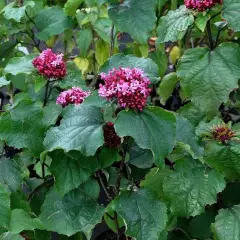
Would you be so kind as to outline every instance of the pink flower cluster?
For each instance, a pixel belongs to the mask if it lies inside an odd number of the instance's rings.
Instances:
[[[44,76],[50,79],[60,79],[65,77],[66,73],[66,65],[63,59],[63,54],[56,54],[50,49],[46,49],[38,56],[32,61],[32,63],[37,70],[38,70],[39,74]]]
[[[209,9],[215,5],[219,3],[220,4],[222,4],[222,0],[184,0],[185,4],[185,5],[187,8],[196,10],[201,12],[206,10]]]
[[[63,106],[64,107],[70,104],[81,104],[84,100],[84,99],[90,95],[90,93],[89,91],[85,91],[78,87],[72,87],[71,89],[61,92],[56,101],[56,103]]]
[[[142,111],[145,105],[146,105],[147,99],[150,94],[151,90],[149,87],[150,81],[144,74],[143,70],[136,68],[121,68],[117,69],[112,69],[107,73],[109,74],[101,73],[101,77],[105,83],[104,85],[100,84],[99,93],[100,96],[104,97],[108,100],[116,99],[120,106],[125,108],[136,109]]]

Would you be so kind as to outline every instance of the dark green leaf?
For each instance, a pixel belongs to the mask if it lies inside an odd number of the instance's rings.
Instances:
[[[77,39],[77,43],[80,50],[80,56],[83,57],[87,57],[88,51],[89,48],[93,39],[93,37],[92,30],[89,28],[85,28],[87,29],[83,29],[78,32]]]
[[[11,216],[10,203],[10,194],[4,186],[0,184],[0,229],[3,228],[8,228],[10,221]]]

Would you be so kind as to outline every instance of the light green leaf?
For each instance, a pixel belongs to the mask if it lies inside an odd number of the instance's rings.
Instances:
[[[141,4],[139,4],[139,0],[126,0],[120,4],[114,4],[110,5],[108,10],[109,18],[113,21],[115,25],[118,29],[120,31],[129,33],[134,39],[140,43],[146,43],[150,33],[153,29],[155,25],[156,19],[155,12],[155,8],[156,0],[141,0]]]
[[[92,30],[89,28],[85,28],[87,29],[83,29],[78,32],[77,39],[77,44],[79,48],[80,52],[80,57],[87,57],[88,53],[88,50],[90,46],[93,39],[93,37]]]
[[[223,43],[211,52],[206,48],[200,48],[190,49],[185,52],[180,61],[177,68],[177,74],[181,79],[181,84],[190,95],[192,100],[201,110],[216,111],[221,103],[227,101],[229,94],[234,88],[238,87],[238,81],[240,73],[240,49],[239,45],[231,43]]]
[[[205,160],[211,167],[215,168],[222,173],[223,173],[226,178],[231,179],[240,179],[240,147],[238,143],[231,143],[227,146],[224,145],[220,143],[214,142],[209,142],[207,145],[206,149]]]
[[[194,20],[194,18],[190,11],[184,6],[180,6],[177,10],[173,11],[174,10],[170,10],[166,16],[161,17],[157,31],[158,33],[158,39],[157,41],[161,43],[170,41],[173,42],[182,39],[185,33],[189,26],[193,24]]]
[[[0,139],[4,140],[10,146],[17,148],[27,148],[37,156],[43,151],[43,140],[45,133],[46,127],[42,121],[44,116],[42,109],[42,107],[36,104],[33,104],[31,100],[26,99],[21,101],[13,108],[3,114],[0,118]]]
[[[177,118],[176,137],[176,141],[187,145],[191,148],[192,156],[198,158],[202,156],[204,151],[205,150],[201,147],[200,142],[195,133],[195,129],[189,121],[183,117],[178,115]]]
[[[195,25],[203,32],[205,31],[205,28],[207,23],[210,18],[210,15],[208,14],[199,13],[199,14],[196,19],[195,21]]]
[[[167,99],[172,95],[173,91],[175,88],[178,81],[178,78],[175,72],[174,73],[170,73],[166,75],[163,77],[157,90],[158,93],[160,97],[160,100],[162,104],[166,104]]]
[[[67,155],[65,155],[63,151],[58,150],[51,153],[50,155],[52,159],[52,164],[51,162],[50,170],[55,177],[55,182],[56,188],[60,194],[64,195],[65,194],[74,189],[79,187],[81,183],[86,182],[89,178],[95,169],[90,168],[88,165],[84,164],[87,161],[92,162],[98,160],[94,157],[86,157],[82,155],[79,152],[79,160],[74,159]],[[65,169],[64,171],[62,170]]]
[[[212,224],[212,230],[214,234],[214,240],[239,240],[240,238],[240,205],[237,205],[232,208],[228,209],[222,209],[220,210],[218,215],[216,216],[215,223]]]
[[[211,205],[217,201],[217,193],[221,192],[225,187],[226,183],[222,175],[213,169],[208,168],[196,160],[190,159],[192,160],[178,160],[175,166],[175,171],[164,179],[164,183],[163,187],[165,200],[169,202],[170,208],[174,215],[181,217],[186,217],[195,216],[200,214],[204,212],[206,205]]]
[[[27,56],[19,57],[15,57],[11,59],[10,59],[7,65],[4,69],[5,72],[8,73],[13,74],[11,75],[16,75],[21,73],[26,74],[31,74],[34,69],[33,64],[32,66],[32,61],[34,57],[33,55],[25,55]]]
[[[94,155],[96,151],[99,147],[103,145],[104,141],[102,125],[103,123],[103,117],[101,112],[99,108],[91,106],[75,105],[77,106],[69,106],[64,110],[63,115],[63,119],[59,127],[55,127],[49,130],[46,135],[44,142],[47,150],[51,151],[55,149],[60,148],[66,151],[75,150],[79,150],[85,155]]]
[[[235,32],[239,32],[240,30],[240,20],[238,16],[239,16],[240,8],[240,1],[238,0],[224,0],[223,5],[223,18],[225,18],[227,20],[229,27],[233,29]]]
[[[146,189],[141,189],[135,192],[126,191],[121,192],[120,196],[115,198],[111,205],[114,210],[123,218],[126,224],[126,234],[137,239],[135,240],[144,240],[149,239],[154,240],[158,240],[161,232],[165,229],[167,220],[167,210],[165,204],[155,198],[155,197],[151,192]]]
[[[173,113],[169,112],[158,107],[147,107],[143,112],[137,113],[133,111],[121,111],[118,115],[118,117],[115,123],[115,129],[118,135],[122,137],[127,136],[132,136],[140,148],[146,149],[150,149],[153,154],[155,162],[158,166],[162,166],[165,157],[171,152],[173,148],[175,143],[176,125],[176,119]]]
[[[102,66],[101,67],[99,71],[101,72],[105,72],[106,73],[113,68],[125,67],[136,68],[142,69],[147,77],[151,80],[152,83],[156,83],[159,79],[158,74],[158,68],[156,64],[150,59],[140,58],[138,58],[132,55],[129,55],[117,54],[113,56]]]
[[[24,230],[33,230],[37,228],[38,229],[44,229],[44,227],[40,220],[36,218],[32,218],[32,216],[28,213],[21,209],[15,209],[12,211],[11,218],[10,227],[10,231],[15,234],[20,233]]]
[[[172,171],[168,169],[166,169],[152,168],[150,172],[146,175],[144,180],[142,181],[141,182],[140,186],[151,190],[151,191],[155,193],[158,198],[159,199],[163,198],[164,194],[163,191],[163,182],[165,177],[171,174]]]
[[[0,77],[0,88],[9,84],[10,82],[11,81],[7,81],[5,77]]]
[[[18,234],[14,234],[10,232],[5,232],[7,233],[4,233],[0,236],[2,240],[23,240],[25,239]]]
[[[101,222],[102,217],[104,213],[103,207],[99,206],[95,200],[89,197],[84,191],[80,189],[74,190],[70,192],[63,197],[62,198],[53,187],[47,195],[44,203],[42,207],[42,212],[39,218],[43,222],[45,226],[48,231],[52,231],[69,236],[73,235],[74,233],[79,232],[89,233],[97,223]]]
[[[4,186],[0,184],[0,229],[3,228],[8,228],[9,226],[11,216],[10,203],[10,194]]]
[[[65,3],[64,8],[64,9],[67,15],[72,16],[74,16],[76,12],[76,11],[84,0],[69,0]]]
[[[94,29],[101,38],[102,39],[106,42],[110,43],[111,42],[111,38],[110,35],[111,37],[112,21],[109,19],[105,18],[101,18],[99,19],[95,22],[93,28],[94,26]],[[117,44],[117,41],[116,42]]]
[[[45,8],[39,12],[34,20],[39,32],[35,35],[38,39],[46,41],[47,40],[52,36],[57,35],[63,33],[65,29],[68,29],[73,27],[73,22],[70,18],[65,15],[63,10],[62,8],[57,6],[52,6],[54,7],[49,7]]]
[[[47,81],[43,76],[40,75],[36,77],[35,80],[35,92],[37,93],[38,92],[46,85]]]
[[[102,66],[107,60],[109,56],[109,51],[110,49],[109,44],[100,39],[97,41],[96,42],[96,54],[95,52],[97,63],[100,65],[98,66]]]
[[[22,183],[22,174],[20,169],[16,162],[12,159],[5,158],[1,158],[0,161],[0,183],[9,190],[15,192],[13,191],[17,191],[20,187]]]

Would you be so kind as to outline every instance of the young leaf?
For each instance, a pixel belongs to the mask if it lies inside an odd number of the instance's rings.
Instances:
[[[176,119],[174,115],[170,112],[164,110],[158,107],[147,107],[143,112],[139,113],[132,111],[123,111],[118,114],[118,117],[115,123],[115,128],[118,135],[122,137],[127,136],[132,136],[140,148],[146,149],[150,149],[153,153],[155,163],[159,166],[163,165],[164,158],[171,152],[173,148],[175,143],[176,125]],[[138,130],[141,129],[141,131]]]
[[[155,25],[156,19],[155,12],[155,8],[156,0],[142,0],[140,5],[138,0],[126,0],[120,4],[113,4],[109,6],[108,12],[110,18],[119,30],[120,31],[129,33],[134,39],[140,43],[144,44],[146,43],[150,33],[153,29]]]
[[[39,218],[43,222],[45,226],[48,231],[52,231],[69,236],[73,235],[75,233],[80,232],[89,233],[96,224],[100,222],[104,213],[103,207],[99,206],[95,200],[89,197],[87,193],[80,189],[74,190],[62,197],[58,194],[53,187],[47,195],[44,203],[42,207],[42,212]]]
[[[238,87],[238,81],[240,73],[240,49],[239,45],[231,43],[223,43],[211,52],[206,48],[200,48],[190,49],[185,52],[178,65],[177,69],[177,73],[180,78],[182,85],[190,95],[193,102],[202,110],[211,112],[211,110],[216,111],[220,104],[227,101],[229,94],[234,88]]]
[[[222,209],[220,210],[218,215],[216,216],[215,223],[212,224],[212,230],[214,234],[214,240],[236,240],[240,239],[240,229],[239,231],[240,225],[240,205],[237,205],[232,208],[228,209]]]
[[[225,187],[225,181],[222,175],[213,169],[209,169],[196,160],[180,160],[176,163],[175,167],[175,171],[164,179],[164,183],[163,187],[165,200],[169,202],[171,211],[177,216],[184,217],[195,216],[203,213],[206,205],[211,205],[217,201],[217,193],[221,192]]]
[[[173,11],[169,11],[167,15],[162,17],[159,23],[158,30],[157,28],[158,35],[158,39],[157,41],[161,43],[166,42],[172,41],[173,42],[182,39],[185,33],[189,26],[193,24],[194,20],[194,18],[190,11],[184,6],[180,6],[177,10]]]
[[[81,4],[82,2],[83,4],[84,0],[69,0],[65,3],[64,8],[64,9],[67,15],[72,16],[74,16],[76,12],[76,11],[79,7]]]
[[[66,151],[75,150],[80,150],[83,154],[90,155],[94,155],[96,151],[99,147],[103,145],[104,141],[102,125],[103,123],[103,117],[101,112],[99,108],[91,106],[85,106],[70,106],[65,109],[63,115],[63,119],[59,127],[54,127],[47,132],[44,142],[47,150],[51,151],[55,149],[60,148]]]
[[[129,55],[117,54],[108,59],[108,61],[100,68],[99,72],[103,72],[107,73],[110,70],[114,68],[125,67],[135,68],[139,68],[143,70],[146,76],[150,79],[152,83],[156,83],[159,79],[158,74],[158,68],[154,61],[150,59],[138,58],[132,55]]]
[[[66,29],[74,27],[73,26],[73,22],[70,18],[65,15],[63,10],[62,8],[57,6],[52,6],[54,7],[49,7],[45,8],[39,12],[34,20],[36,25],[39,32],[35,35],[38,39],[46,41],[47,40],[52,36],[60,34]]]
[[[154,240],[158,240],[161,233],[165,228],[167,220],[167,210],[165,204],[155,198],[154,194],[152,194],[149,190],[145,189],[141,189],[135,192],[126,191],[121,192],[120,196],[114,199],[111,205],[114,210],[125,220],[127,229],[126,232],[127,235],[136,238],[136,240],[144,240],[149,239]]]

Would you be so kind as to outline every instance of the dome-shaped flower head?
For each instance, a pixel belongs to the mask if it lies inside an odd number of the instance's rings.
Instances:
[[[223,143],[225,143],[229,141],[233,138],[237,136],[235,132],[231,129],[230,125],[228,125],[224,123],[218,125],[213,127],[211,133],[212,131],[212,136],[214,139]]]
[[[53,79],[61,79],[65,77],[66,73],[66,65],[63,59],[63,54],[56,54],[50,49],[46,49],[38,56],[32,61],[32,63],[37,70],[39,74],[45,76],[46,78]]]
[[[150,81],[144,74],[143,70],[136,68],[121,68],[117,69],[112,69],[107,73],[109,74],[101,73],[101,77],[105,83],[104,85],[100,84],[99,95],[105,98],[110,101],[116,99],[119,105],[124,108],[136,109],[142,111],[146,103],[151,91],[149,87]]]
[[[222,0],[184,0],[185,4],[186,7],[190,9],[196,10],[201,12],[211,8],[217,4],[222,4]]]
[[[121,139],[116,133],[114,128],[114,124],[111,122],[107,122],[109,123],[105,124],[103,128],[104,132],[104,138],[106,146],[110,147],[111,148],[117,148],[121,143]]]
[[[75,105],[81,104],[84,100],[84,99],[90,95],[90,93],[89,91],[85,91],[78,87],[72,87],[71,89],[61,92],[56,101],[56,103],[63,106],[64,107],[70,104],[77,104]]]

